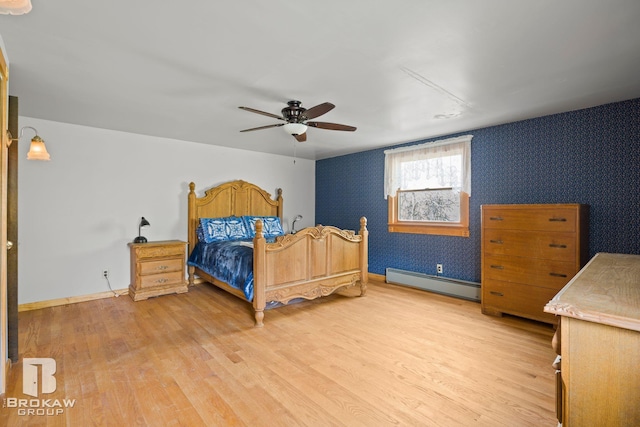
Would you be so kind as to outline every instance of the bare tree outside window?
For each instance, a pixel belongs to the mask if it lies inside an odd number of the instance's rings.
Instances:
[[[402,191],[398,193],[398,219],[401,221],[424,221],[447,222],[460,222],[460,192],[449,188],[446,189],[436,189],[409,191]]]

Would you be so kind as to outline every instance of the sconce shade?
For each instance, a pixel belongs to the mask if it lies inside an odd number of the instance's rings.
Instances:
[[[0,14],[4,14],[19,15],[25,14],[31,11],[32,7],[30,0],[0,0]]]
[[[143,217],[142,217],[139,224],[139,235],[134,239],[134,243],[146,243],[147,241],[146,237],[142,236],[141,233],[141,228],[145,228],[150,226],[150,223]]]
[[[27,160],[39,160],[48,161],[50,160],[50,156],[46,149],[44,142],[37,134],[31,141],[30,149],[27,155]]]

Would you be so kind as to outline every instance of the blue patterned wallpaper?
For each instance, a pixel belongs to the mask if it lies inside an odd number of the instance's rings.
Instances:
[[[470,201],[470,238],[387,233],[387,203],[383,196],[384,148],[322,160],[316,163],[316,223],[357,230],[359,217],[367,216],[370,235],[369,256],[369,272],[383,274],[388,266],[435,275],[436,263],[444,264],[444,276],[480,282],[480,205],[485,204],[508,203],[582,203],[590,205],[590,256],[603,252],[640,254],[640,99],[627,101],[465,132],[458,135],[472,134],[472,193]],[[455,136],[457,134],[412,143],[408,145]]]

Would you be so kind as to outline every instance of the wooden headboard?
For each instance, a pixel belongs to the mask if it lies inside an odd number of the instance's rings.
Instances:
[[[273,200],[268,192],[257,186],[242,180],[235,180],[206,190],[204,197],[196,198],[195,183],[191,182],[189,186],[188,203],[188,231],[189,255],[197,243],[196,229],[200,218],[213,218],[233,216],[255,215],[264,216],[279,216],[282,222],[283,209],[282,190],[278,189],[277,199]]]

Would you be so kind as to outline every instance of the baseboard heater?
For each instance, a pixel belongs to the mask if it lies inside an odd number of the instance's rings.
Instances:
[[[414,272],[391,268],[386,268],[386,282],[389,283],[404,285],[446,295],[474,301],[480,301],[480,283],[454,279]]]

